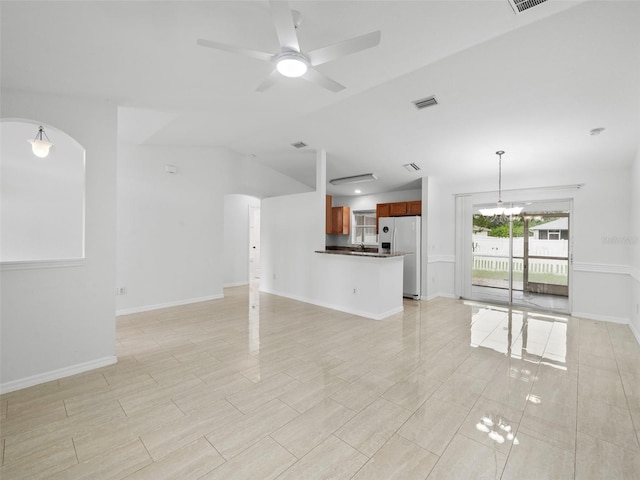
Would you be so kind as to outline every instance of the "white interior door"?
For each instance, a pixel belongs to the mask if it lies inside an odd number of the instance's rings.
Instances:
[[[255,278],[260,278],[260,206],[250,206],[249,217],[249,275],[250,279]]]

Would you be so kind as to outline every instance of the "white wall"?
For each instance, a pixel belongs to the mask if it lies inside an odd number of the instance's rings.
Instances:
[[[237,282],[236,274],[229,281],[229,264],[236,264],[238,269],[247,271],[242,265],[247,259],[247,253],[236,249],[228,255],[225,251],[225,194],[242,194],[258,196],[308,191],[309,187],[241,155],[224,148],[164,147],[120,144],[118,155],[118,195],[117,286],[125,288],[126,294],[117,296],[117,314],[125,314],[223,297],[223,285]],[[165,172],[165,165],[175,166],[178,173],[170,174]],[[248,221],[244,235],[248,235]]]
[[[224,239],[224,196],[232,187],[234,155],[226,149],[204,148],[139,147],[120,144],[118,158],[118,242],[117,275],[118,287],[126,287],[126,295],[117,296],[117,314],[128,313],[222,297],[224,266],[223,259]],[[165,173],[165,165],[173,165],[178,169],[176,174]]]
[[[542,176],[538,178],[509,178],[503,197],[504,201],[526,199],[537,200],[548,199],[573,198],[573,250],[574,274],[571,280],[572,310],[575,315],[613,321],[628,322],[630,317],[629,300],[630,290],[629,283],[630,245],[606,243],[606,238],[628,236],[629,210],[619,206],[631,204],[631,183],[628,169],[615,170],[581,171],[559,177]],[[479,181],[433,178],[429,185],[431,199],[428,203],[428,214],[436,216],[429,226],[429,257],[452,258],[455,254],[455,194],[493,191],[496,185],[489,181]],[[511,191],[533,187],[546,187],[570,184],[585,184],[582,189],[556,190],[533,190]],[[436,277],[453,278],[456,264],[445,262]],[[455,295],[451,285],[437,285],[438,294]],[[483,198],[490,198],[490,193]]]
[[[438,296],[454,297],[454,267],[455,263],[454,248],[455,230],[452,237],[441,230],[445,228],[453,228],[452,216],[453,197],[445,188],[443,192],[443,184],[430,177],[423,179],[423,189],[426,193],[427,200],[423,202],[423,218],[427,218],[427,237],[423,244],[423,277],[423,298],[432,299]],[[426,260],[426,272],[424,266]]]
[[[324,152],[318,152],[316,175],[317,190],[313,192],[262,199],[261,207],[261,275],[260,290],[313,303],[319,297],[318,286],[323,281],[318,274],[318,255],[313,251],[325,249],[325,207],[326,157]]]
[[[634,334],[640,343],[640,149],[633,166],[630,178],[631,180],[631,204],[629,221],[630,231],[629,245],[631,250],[630,255],[631,274],[630,283],[630,311],[631,321],[630,326]]]
[[[251,247],[249,243],[250,207],[259,207],[261,201],[254,197],[238,194],[225,195],[224,202],[224,277],[223,282],[225,287],[237,285],[247,284],[249,280],[249,255]]]
[[[116,138],[117,118],[115,105],[105,102],[3,90],[1,108],[2,118],[27,118],[53,126],[65,132],[86,148],[86,260],[77,266],[42,268],[1,271],[1,354],[0,387],[2,391],[10,391],[115,362],[115,297],[116,179]]]

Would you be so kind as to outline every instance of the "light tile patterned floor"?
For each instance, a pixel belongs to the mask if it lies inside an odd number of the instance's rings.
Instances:
[[[640,347],[627,326],[441,299],[425,302],[405,301],[405,312],[382,321],[369,320],[270,295],[258,293],[255,286],[225,289],[225,299],[118,318],[118,364],[1,396],[0,476],[3,480],[26,479],[252,479],[385,479],[625,479],[640,478]]]

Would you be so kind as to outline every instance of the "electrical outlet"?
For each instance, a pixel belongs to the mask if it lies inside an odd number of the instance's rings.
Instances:
[[[357,289],[355,288],[353,288],[353,294],[356,295],[357,293]]]
[[[127,294],[127,290],[126,287],[118,287],[116,291],[116,295],[125,295]]]

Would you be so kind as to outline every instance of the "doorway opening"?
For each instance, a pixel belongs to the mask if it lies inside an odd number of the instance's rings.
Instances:
[[[476,207],[473,215],[471,287],[472,299],[477,300],[511,304],[566,313],[570,311],[569,293],[570,287],[570,203],[564,206],[555,205],[552,210],[543,204],[528,203],[521,214],[501,217],[485,217],[479,214]]]
[[[249,244],[250,248],[249,253],[249,280],[260,279],[260,205],[249,205]]]

